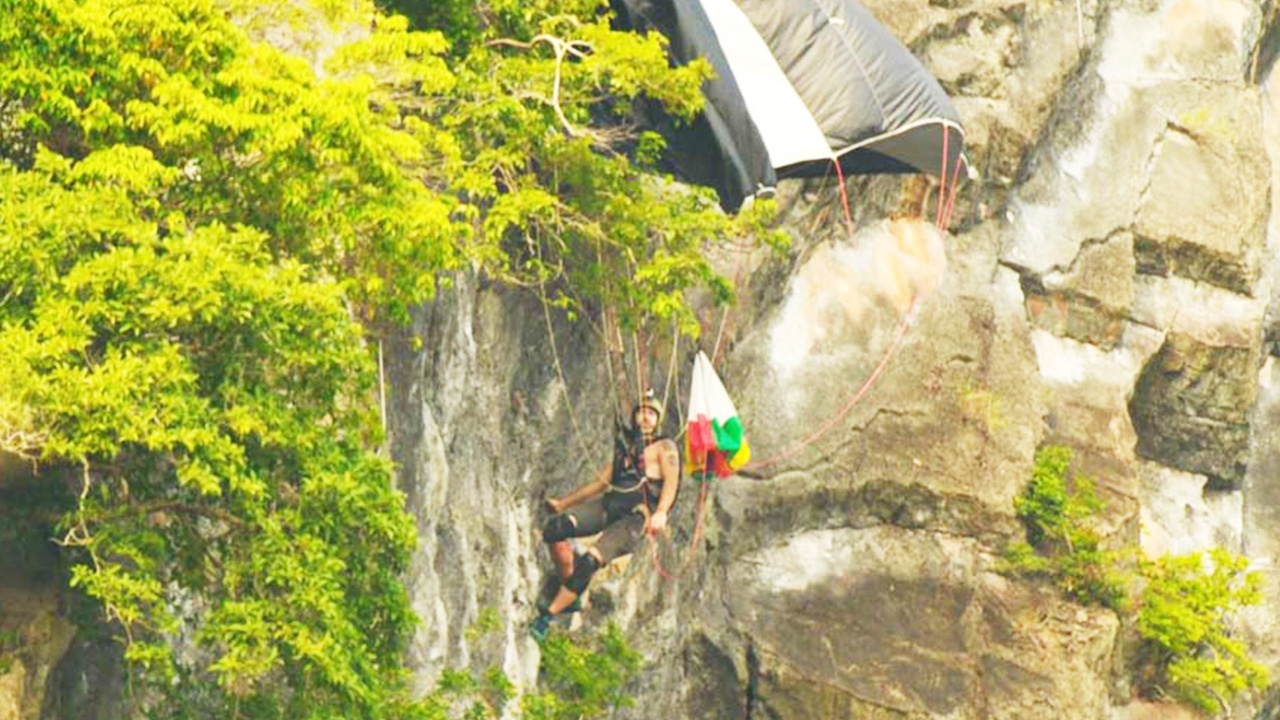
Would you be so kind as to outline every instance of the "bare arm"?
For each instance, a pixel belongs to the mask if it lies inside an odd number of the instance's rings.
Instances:
[[[558,513],[583,501],[599,495],[607,489],[612,468],[611,465],[604,465],[590,481],[577,488],[562,498],[548,498],[547,503],[554,512]]]
[[[680,481],[679,470],[678,451],[674,442],[668,439],[661,442],[661,460],[660,467],[663,480],[662,488],[655,511],[649,518],[646,529],[651,535],[659,532],[665,527],[669,511],[674,502]]]

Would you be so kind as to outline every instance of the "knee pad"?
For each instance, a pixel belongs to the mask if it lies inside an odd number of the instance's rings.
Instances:
[[[593,575],[600,568],[600,563],[592,553],[586,553],[575,560],[573,574],[564,582],[564,586],[579,596],[585,591]]]
[[[546,543],[553,543],[573,537],[576,527],[567,515],[561,514],[553,517],[544,525],[543,538]]]

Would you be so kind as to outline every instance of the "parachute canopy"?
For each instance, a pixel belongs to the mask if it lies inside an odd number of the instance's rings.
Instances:
[[[622,0],[630,13],[658,26],[668,35],[677,58],[684,62],[703,56],[713,65],[717,77],[703,86],[707,101],[705,116],[724,155],[726,205],[736,207],[743,198],[771,190],[779,178],[830,175],[836,162],[842,174],[931,172],[949,182],[963,160],[963,133],[958,114],[941,87],[923,65],[856,0]]]
[[[693,476],[705,478],[712,474],[718,477],[727,477],[750,462],[751,453],[737,410],[710,361],[701,350],[695,359],[690,389],[685,442],[686,466]]]

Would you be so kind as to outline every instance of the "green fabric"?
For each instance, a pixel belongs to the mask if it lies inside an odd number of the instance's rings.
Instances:
[[[742,444],[744,433],[742,425],[738,417],[734,416],[722,425],[714,418],[711,422],[717,448],[725,452],[726,456],[732,456]]]

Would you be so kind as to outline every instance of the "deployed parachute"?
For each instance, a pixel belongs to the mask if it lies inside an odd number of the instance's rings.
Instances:
[[[745,466],[751,460],[751,452],[739,417],[733,402],[707,356],[700,350],[695,359],[690,389],[685,442],[686,467],[693,476],[704,479],[713,474],[718,477],[726,477]]]
[[[873,173],[931,173],[953,186],[963,159],[963,130],[957,113],[943,90],[921,63],[855,0],[621,0],[633,17],[643,17],[669,34],[675,54],[682,62],[705,56],[718,76],[703,87],[708,100],[705,115],[724,157],[723,202],[735,208],[744,198],[771,191],[779,178],[829,176],[834,163],[837,175]]]

